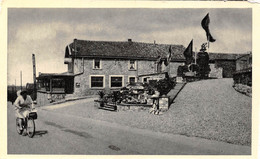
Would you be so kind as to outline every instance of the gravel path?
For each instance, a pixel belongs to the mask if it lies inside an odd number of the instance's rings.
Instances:
[[[53,111],[87,117],[99,120],[103,120],[117,123],[143,129],[148,129],[167,133],[171,133],[204,138],[214,140],[222,141],[235,144],[244,145],[251,145],[251,111],[252,99],[235,91],[232,85],[232,79],[217,79],[215,80],[208,80],[190,83],[187,84],[177,97],[169,110],[162,115],[157,115],[149,114],[148,111],[141,110],[112,112],[98,109],[95,107],[93,102],[83,103],[79,103],[74,106],[52,110]]]

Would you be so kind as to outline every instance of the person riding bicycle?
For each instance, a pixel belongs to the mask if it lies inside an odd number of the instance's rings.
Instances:
[[[34,105],[32,99],[28,94],[27,91],[18,91],[17,93],[17,97],[14,103],[15,109],[16,111],[16,115],[19,119],[20,130],[22,130],[22,121],[21,119],[25,120],[26,116],[28,115],[30,111],[28,110],[33,109],[34,109]]]

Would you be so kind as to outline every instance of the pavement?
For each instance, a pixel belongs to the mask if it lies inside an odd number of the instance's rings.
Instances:
[[[89,117],[88,112],[88,106],[93,106],[93,98],[86,99],[59,104],[52,106],[38,108],[38,118],[36,121],[36,134],[34,138],[30,138],[18,135],[15,128],[15,118],[12,104],[8,102],[8,154],[70,154],[101,155],[247,155],[251,154],[251,150],[249,146],[236,145],[194,137],[188,137],[181,135],[177,135],[153,131],[152,130],[135,128],[112,122],[99,120]],[[73,110],[80,115],[70,114]],[[96,109],[95,111],[107,113],[105,111]],[[111,115],[116,116],[116,112],[111,112]],[[82,109],[84,107],[87,109]]]

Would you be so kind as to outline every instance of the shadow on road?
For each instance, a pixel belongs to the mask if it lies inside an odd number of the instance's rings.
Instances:
[[[35,136],[37,136],[41,137],[49,132],[46,130],[41,130],[39,131],[35,131]]]

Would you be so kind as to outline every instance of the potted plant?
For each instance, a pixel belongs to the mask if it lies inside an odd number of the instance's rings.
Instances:
[[[160,96],[164,96],[167,95],[170,90],[174,88],[175,84],[176,84],[174,80],[170,78],[164,78],[166,79],[159,80],[156,84],[156,89],[160,92]]]
[[[104,107],[105,102],[105,98],[103,97],[105,97],[105,93],[102,91],[100,91],[98,92],[99,98],[98,102],[100,103],[100,107]]]

